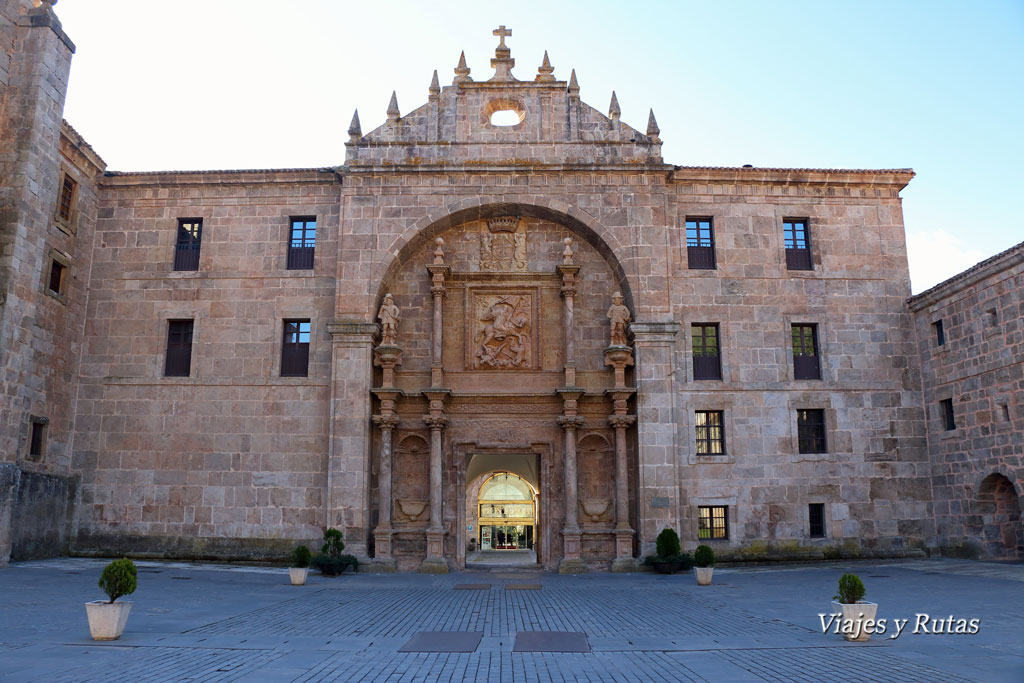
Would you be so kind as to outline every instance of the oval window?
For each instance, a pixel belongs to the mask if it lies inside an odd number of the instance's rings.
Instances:
[[[504,109],[493,112],[490,119],[491,125],[498,126],[513,126],[518,124],[523,120],[520,114],[514,110],[510,109]]]

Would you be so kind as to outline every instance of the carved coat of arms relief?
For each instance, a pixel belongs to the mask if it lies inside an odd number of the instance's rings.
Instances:
[[[480,267],[481,271],[504,272],[523,272],[527,271],[526,231],[525,226],[518,216],[506,216],[488,219],[480,234]]]
[[[475,329],[474,344],[471,361],[473,367],[478,369],[529,368],[533,363],[533,295],[528,293],[480,294],[475,296],[473,316]]]

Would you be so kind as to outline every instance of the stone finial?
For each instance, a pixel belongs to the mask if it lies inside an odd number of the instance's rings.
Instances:
[[[563,265],[573,265],[572,237],[565,237],[563,241],[565,245],[563,252]]]
[[[463,50],[460,55],[459,61],[457,66],[454,70],[456,77],[453,82],[455,83],[471,82],[470,73],[470,69],[467,65],[464,52]]]
[[[392,295],[388,293],[385,295],[377,316],[381,323],[382,327],[381,346],[397,346],[398,325],[401,319],[400,309],[394,304]]]
[[[649,114],[649,118],[647,126],[646,134],[651,138],[653,142],[660,143],[660,129],[657,123],[652,108]]]
[[[49,9],[54,5],[57,4],[58,0],[33,0],[33,5],[36,9],[42,6]]]
[[[350,136],[350,142],[357,142],[362,138],[360,121],[358,115],[358,110],[356,109],[347,132]]]
[[[609,109],[609,118],[615,121],[620,119],[621,113],[620,107],[617,98],[615,91],[613,91],[611,98]]]
[[[435,241],[436,247],[434,251],[434,263],[439,265],[444,263],[444,255],[443,251],[444,239],[438,236]]]
[[[439,84],[438,71],[435,69],[433,73],[432,80],[429,89],[429,99],[436,100],[439,96],[441,90]]]
[[[387,110],[388,121],[393,122],[399,121],[400,117],[400,112],[397,101],[397,96],[396,91],[393,91]]]
[[[535,79],[535,81],[542,82],[550,82],[555,80],[553,73],[554,70],[550,63],[547,51],[545,50],[542,64],[538,69],[538,74]]]
[[[628,346],[628,341],[626,335],[626,326],[631,320],[631,315],[628,308],[623,303],[623,297],[620,292],[615,292],[612,296],[612,304],[607,313],[607,316],[611,323],[611,335],[610,346]]]
[[[495,51],[495,57],[491,59],[491,67],[495,69],[495,75],[489,80],[494,81],[512,81],[516,79],[512,76],[511,70],[515,65],[515,61],[511,56],[511,52],[509,47],[505,45],[505,38],[512,35],[512,31],[502,25],[491,33],[500,38],[500,42]]]
[[[577,100],[579,99],[580,88],[577,79],[575,69],[572,69],[570,78],[567,90],[570,98]]]

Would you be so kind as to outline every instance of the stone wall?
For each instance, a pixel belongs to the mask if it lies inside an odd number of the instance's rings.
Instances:
[[[924,401],[928,411],[927,422],[937,532],[945,553],[1002,558],[1024,558],[1024,532],[1021,527],[1024,473],[1024,244],[1020,244],[908,300],[914,315],[924,378]],[[951,401],[955,429],[946,429],[941,403],[944,399]],[[945,343],[939,345],[936,324],[941,321]]]

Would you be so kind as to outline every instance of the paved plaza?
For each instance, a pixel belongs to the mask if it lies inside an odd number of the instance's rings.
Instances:
[[[0,571],[0,681],[431,681],[435,680],[526,681],[793,681],[1024,681],[1024,566],[951,560],[927,560],[730,569],[717,568],[712,587],[697,587],[693,575],[603,574],[564,576],[521,570],[476,571],[439,576],[362,574],[328,578],[313,574],[305,587],[291,587],[285,569],[151,562],[139,562],[139,586],[124,637],[103,644],[90,640],[83,603],[103,596],[96,584],[104,560],[68,558],[12,564]],[[846,643],[839,634],[823,634],[818,614],[827,610],[839,576],[848,570],[860,575],[867,586],[867,599],[879,602],[878,617],[889,619],[889,631],[864,643]],[[977,635],[912,634],[919,613],[935,619],[981,618]],[[891,638],[894,618],[911,620],[899,638]]]

